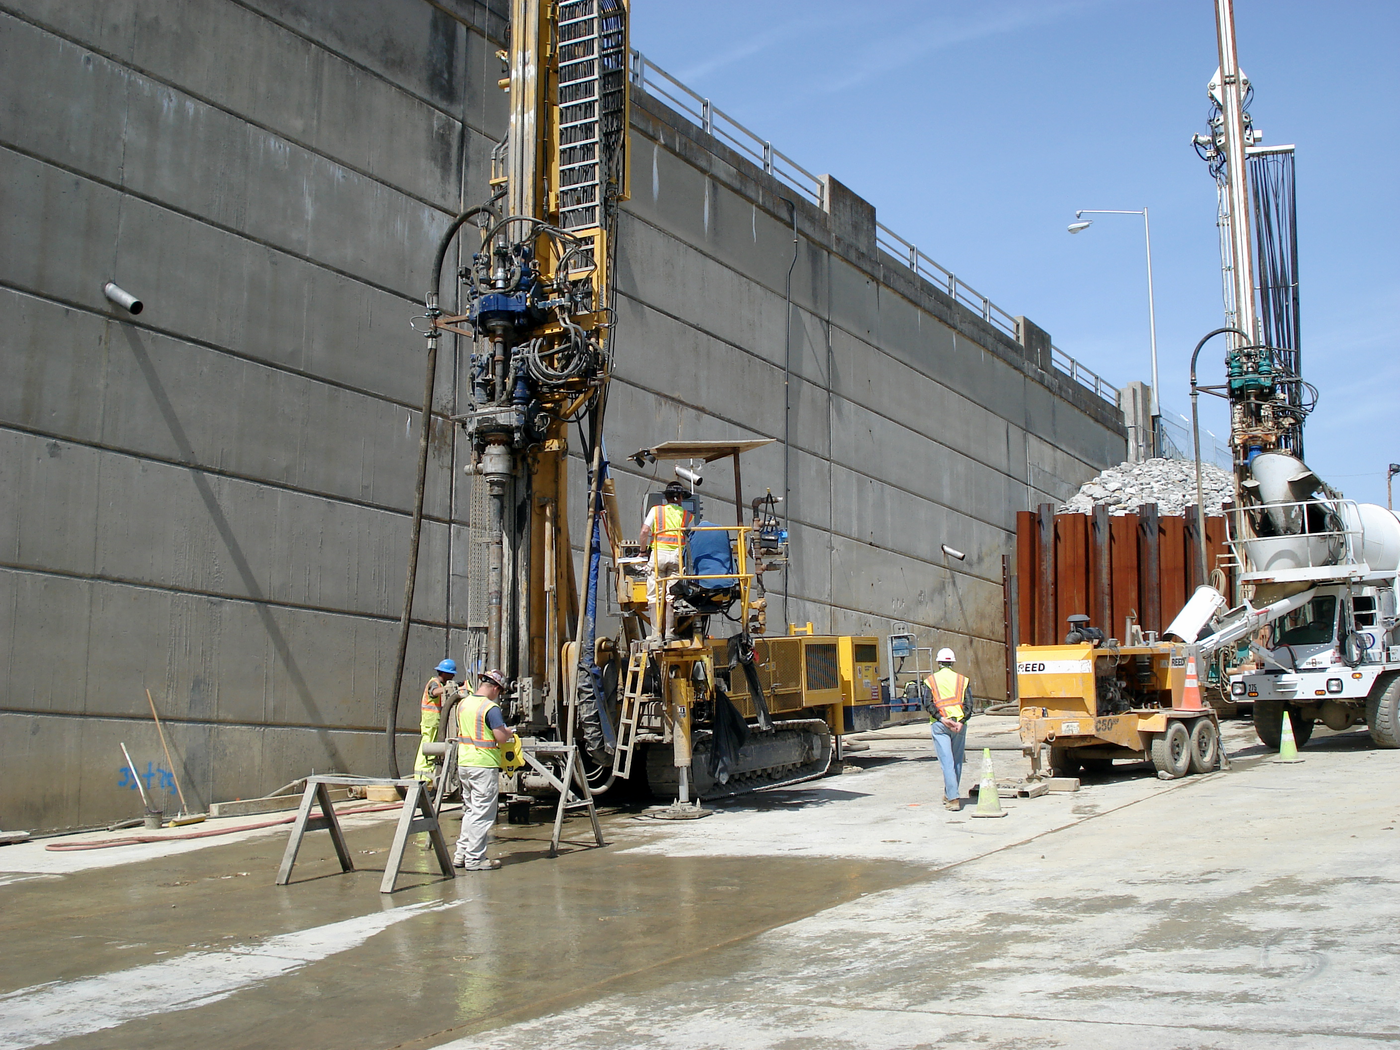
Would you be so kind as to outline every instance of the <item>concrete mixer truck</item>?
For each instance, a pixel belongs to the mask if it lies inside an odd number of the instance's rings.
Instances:
[[[1199,615],[1173,625],[1176,634],[1187,641],[1209,642],[1233,631],[1244,610],[1255,611],[1250,647],[1258,667],[1234,677],[1230,690],[1237,700],[1253,703],[1255,727],[1261,741],[1275,751],[1280,745],[1285,712],[1298,747],[1306,743],[1318,721],[1337,731],[1365,723],[1377,746],[1400,747],[1400,622],[1397,618],[1397,570],[1400,566],[1400,518],[1386,508],[1337,498],[1295,455],[1277,451],[1255,453],[1248,462],[1239,505],[1230,512],[1231,545],[1240,566],[1239,585],[1253,591],[1252,600],[1233,610],[1222,594],[1203,586],[1192,600]]]
[[[1190,371],[1193,421],[1201,391],[1228,399],[1236,498],[1230,513],[1230,543],[1240,570],[1235,580],[1248,601],[1232,610],[1220,593],[1204,587],[1169,631],[1182,641],[1210,648],[1252,626],[1249,645],[1259,667],[1233,678],[1234,698],[1253,703],[1256,729],[1263,744],[1278,749],[1286,712],[1296,743],[1304,744],[1319,721],[1337,730],[1364,723],[1378,746],[1400,747],[1400,634],[1397,630],[1397,569],[1400,565],[1400,519],[1386,508],[1342,499],[1304,464],[1303,424],[1317,402],[1317,390],[1302,379],[1293,146],[1262,146],[1247,109],[1254,90],[1239,65],[1231,2],[1216,0],[1216,26],[1220,66],[1206,88],[1211,107],[1208,131],[1192,140],[1217,183],[1226,325],[1202,338],[1192,355]],[[1227,335],[1224,385],[1198,386],[1196,361],[1207,340]]]

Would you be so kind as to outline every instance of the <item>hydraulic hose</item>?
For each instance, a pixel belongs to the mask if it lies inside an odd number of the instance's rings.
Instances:
[[[437,360],[438,329],[434,327],[429,334],[424,398],[421,413],[418,456],[411,538],[393,684],[389,699],[385,734],[389,775],[396,780],[400,775],[396,751],[397,714],[404,673],[419,554]],[[462,226],[476,215],[485,214],[498,218],[494,203],[499,194],[486,204],[473,207],[456,216],[441,237],[436,250],[430,288],[424,303],[434,322],[440,313],[438,305],[441,275],[448,248]]]

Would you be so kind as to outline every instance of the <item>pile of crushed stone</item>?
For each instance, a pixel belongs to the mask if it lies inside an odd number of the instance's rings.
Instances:
[[[1124,462],[1117,467],[1107,469],[1081,487],[1078,492],[1059,508],[1060,513],[1091,513],[1096,505],[1108,505],[1111,514],[1120,515],[1133,513],[1146,504],[1157,503],[1159,515],[1176,516],[1183,514],[1186,507],[1196,505],[1195,462],[1156,458],[1137,463]],[[1234,499],[1234,483],[1232,474],[1211,463],[1202,463],[1202,494],[1207,516],[1222,515],[1222,504]]]

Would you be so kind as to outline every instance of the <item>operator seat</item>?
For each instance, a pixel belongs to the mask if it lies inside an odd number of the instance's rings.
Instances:
[[[690,533],[686,545],[686,575],[716,577],[711,579],[690,579],[673,586],[672,593],[688,604],[698,614],[705,615],[725,612],[739,596],[734,554],[729,531],[708,521],[700,521]]]

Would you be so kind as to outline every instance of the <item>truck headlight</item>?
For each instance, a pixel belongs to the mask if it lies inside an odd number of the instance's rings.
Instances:
[[[1246,685],[1243,680],[1232,682],[1231,689],[1232,695],[1239,696],[1245,695],[1246,691]]]
[[[1326,683],[1326,691],[1330,694],[1340,694],[1343,690],[1343,681],[1339,678],[1329,678]]]

